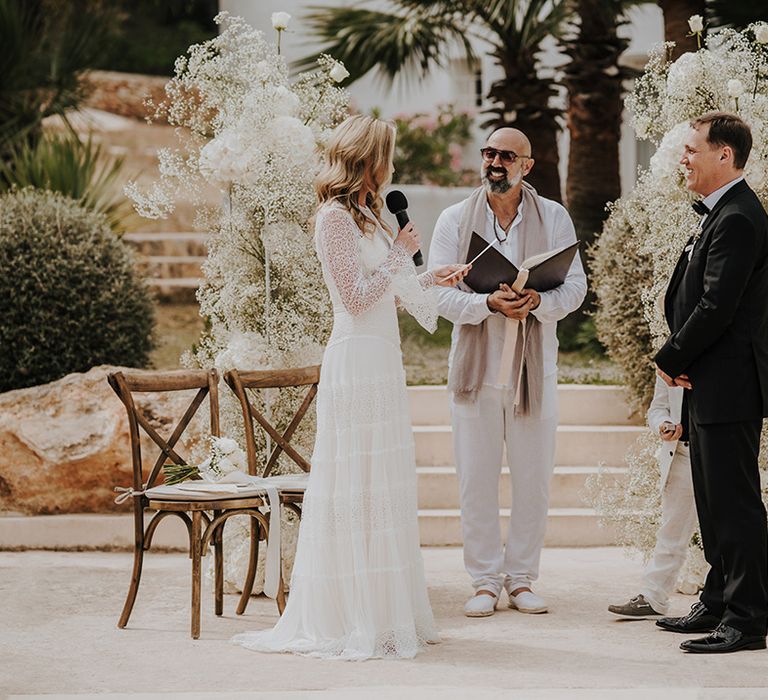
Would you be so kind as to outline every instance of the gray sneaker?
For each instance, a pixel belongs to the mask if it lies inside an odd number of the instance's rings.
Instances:
[[[653,609],[651,605],[647,602],[642,594],[633,598],[623,605],[608,605],[609,612],[624,617],[642,618],[652,616],[658,616],[662,614]]]

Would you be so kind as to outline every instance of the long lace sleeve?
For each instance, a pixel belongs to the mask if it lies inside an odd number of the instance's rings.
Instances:
[[[429,271],[424,272],[419,274],[417,278],[421,286],[424,290],[434,287],[436,285],[435,276],[433,272]]]
[[[437,296],[434,275],[429,271],[416,275],[413,265],[409,259],[410,264],[397,271],[392,280],[392,285],[400,306],[416,319],[419,324],[431,333],[437,329]]]
[[[390,286],[394,274],[411,264],[409,253],[400,245],[395,244],[381,266],[369,274],[364,270],[357,241],[361,234],[350,214],[342,209],[334,208],[327,208],[318,215],[317,234],[321,254],[347,311],[353,315],[359,315],[373,307],[381,298]]]

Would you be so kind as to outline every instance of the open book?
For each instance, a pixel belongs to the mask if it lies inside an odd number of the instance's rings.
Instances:
[[[463,281],[474,291],[480,293],[491,293],[499,289],[500,284],[505,283],[517,291],[527,288],[532,288],[539,292],[545,292],[558,286],[564,282],[578,248],[579,242],[526,258],[519,269],[502,254],[493,248],[495,241],[490,244],[473,231],[466,262],[472,262],[472,268]]]

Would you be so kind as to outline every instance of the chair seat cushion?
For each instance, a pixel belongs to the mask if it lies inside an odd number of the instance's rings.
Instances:
[[[273,486],[281,492],[290,493],[303,493],[306,489],[309,474],[302,473],[270,476],[265,479],[255,479],[243,483],[239,482],[224,481],[215,483],[193,480],[174,485],[160,485],[147,490],[145,494],[147,498],[154,500],[199,501],[230,499],[245,497],[262,496],[266,494],[265,485]]]
[[[199,501],[230,499],[258,496],[264,493],[263,489],[251,484],[216,484],[200,481],[189,481],[174,485],[161,485],[148,489],[145,493],[146,497],[152,500]]]

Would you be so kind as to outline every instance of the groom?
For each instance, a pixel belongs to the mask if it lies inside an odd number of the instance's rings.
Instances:
[[[706,560],[711,567],[699,600],[685,617],[659,619],[656,624],[667,630],[686,633],[712,631],[708,636],[683,642],[680,647],[687,652],[718,653],[765,648],[768,619],[768,531],[761,493],[758,458],[762,418],[768,415],[768,215],[742,176],[752,143],[750,128],[736,115],[714,111],[692,121],[681,163],[685,167],[687,188],[705,198],[693,206],[703,216],[698,233],[690,239],[676,267],[665,296],[665,313],[671,334],[655,357],[658,375],[668,383],[688,388],[690,447],[694,490]]]
[[[510,607],[529,613],[547,612],[546,602],[532,591],[531,584],[537,577],[547,520],[549,485],[553,469],[557,418],[557,322],[582,304],[586,291],[586,278],[577,255],[563,284],[544,293],[525,288],[520,295],[507,288],[488,294],[475,293],[467,287],[438,289],[438,312],[454,324],[449,362],[449,379],[455,459],[459,482],[465,565],[476,592],[463,608],[467,616],[481,617],[493,615],[503,586],[507,590]],[[493,132],[482,150],[481,186],[467,199],[443,211],[437,222],[430,246],[430,266],[466,262],[471,232],[477,233],[517,266],[529,256],[576,242],[573,224],[562,205],[539,196],[523,179],[534,166],[530,141],[520,130],[503,127]],[[504,445],[514,494],[506,546],[501,545],[498,492]],[[510,333],[521,329],[516,322],[526,323],[526,339],[515,346],[524,349],[524,358],[511,351]]]

